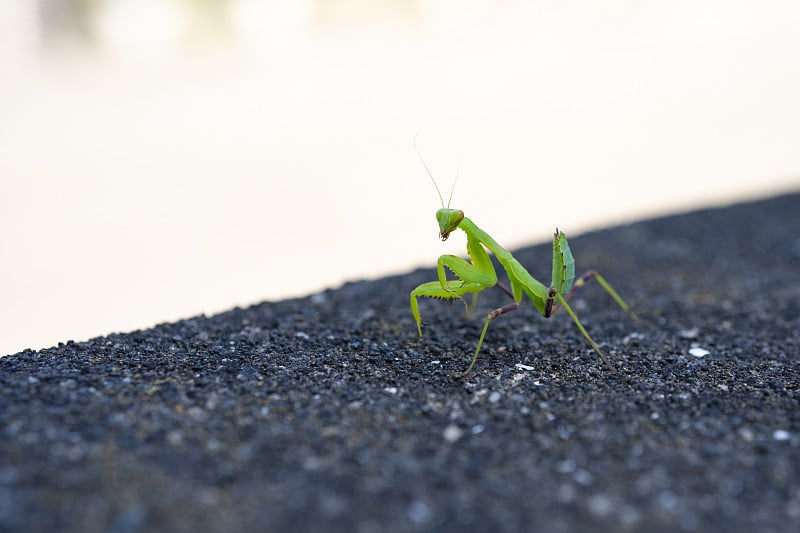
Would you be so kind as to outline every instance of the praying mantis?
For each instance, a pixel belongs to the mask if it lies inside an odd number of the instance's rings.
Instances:
[[[415,150],[437,190],[442,206],[436,213],[440,240],[445,241],[456,228],[461,230],[467,235],[467,252],[471,262],[455,255],[443,255],[438,258],[437,265],[438,280],[424,283],[416,287],[410,294],[411,309],[420,337],[422,337],[422,321],[418,306],[418,298],[425,297],[462,301],[469,312],[464,295],[473,293],[473,301],[482,290],[496,286],[513,299],[513,302],[490,311],[484,321],[481,333],[469,367],[461,375],[467,375],[476,364],[489,324],[493,319],[518,309],[522,305],[523,294],[529,298],[539,313],[547,319],[561,307],[568,313],[588,343],[601,359],[612,371],[616,371],[584,327],[568,303],[573,294],[593,278],[633,320],[638,321],[638,317],[605,279],[595,270],[590,270],[575,280],[575,267],[573,257],[564,233],[556,229],[553,239],[552,280],[549,288],[534,278],[513,255],[501,246],[486,232],[480,228],[460,210],[450,208],[451,194],[446,208],[436,182],[414,144]],[[510,283],[510,289],[497,281],[497,275],[487,250],[493,254],[506,272]],[[456,279],[448,279],[446,269],[452,273]]]

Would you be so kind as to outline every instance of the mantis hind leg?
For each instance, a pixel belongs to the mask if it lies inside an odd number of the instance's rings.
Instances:
[[[629,306],[618,294],[608,282],[595,270],[590,270],[578,278],[574,283],[569,291],[563,297],[555,288],[551,289],[545,304],[545,311],[544,316],[548,317],[560,307],[563,307],[573,320],[584,337],[598,355],[611,370],[615,372],[614,368],[606,358],[598,346],[589,335],[575,313],[567,302],[574,295],[576,291],[583,287],[588,280],[594,278],[601,286],[623,310],[627,312],[633,320],[638,322],[639,319]]]
[[[611,371],[616,373],[615,367],[608,361],[603,353],[595,342],[590,336],[574,312],[568,304],[565,298],[554,289],[550,292],[555,292],[555,296],[559,303],[570,316],[586,340],[601,359]]]
[[[564,303],[559,302],[557,305],[553,306],[553,298],[549,297],[547,303],[545,317],[548,317],[557,310],[559,306],[566,306],[566,302],[569,301],[576,291],[584,286],[587,281],[594,278],[601,286],[612,298],[634,321],[638,322],[639,318],[631,309],[629,305],[624,301],[607,281],[595,270],[590,270],[585,273],[576,280],[567,294],[563,297]]]

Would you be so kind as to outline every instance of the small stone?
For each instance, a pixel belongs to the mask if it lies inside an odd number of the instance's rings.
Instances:
[[[577,466],[575,461],[571,459],[567,459],[560,462],[556,467],[558,472],[563,473],[572,473],[576,470]]]
[[[752,442],[755,438],[755,434],[752,429],[745,427],[741,427],[737,432],[742,439],[748,442]]]
[[[443,433],[443,436],[446,441],[450,443],[453,443],[459,440],[463,436],[463,432],[456,424],[451,424],[446,427]]]
[[[670,510],[674,508],[678,503],[678,497],[672,492],[667,490],[660,493],[657,498],[657,501],[660,507],[666,510]]]
[[[431,520],[432,514],[430,507],[424,502],[417,500],[410,504],[407,510],[407,515],[412,522],[416,524],[423,524]]]
[[[784,441],[789,440],[791,436],[789,432],[785,430],[779,429],[773,432],[772,436],[774,440],[779,441]]]
[[[590,511],[594,514],[600,516],[608,515],[613,509],[613,503],[610,498],[604,495],[597,494],[590,497],[588,503]]]
[[[636,341],[643,340],[646,338],[643,334],[636,332],[630,334],[625,336],[622,341],[623,344],[626,345],[630,343]]]
[[[310,299],[313,304],[318,305],[325,303],[327,300],[327,298],[324,293],[317,293],[312,295]]]
[[[689,354],[695,357],[700,358],[710,354],[710,352],[709,351],[699,347],[693,347],[689,349]]]
[[[577,469],[574,474],[573,478],[577,483],[581,485],[586,486],[590,485],[593,479],[593,475],[589,472],[585,470],[581,469]]]
[[[680,335],[682,338],[689,339],[697,338],[697,337],[699,333],[699,329],[696,327],[693,328],[680,331]]]
[[[172,430],[167,433],[166,441],[171,445],[176,446],[182,444],[183,440],[183,436],[181,432],[176,430]]]

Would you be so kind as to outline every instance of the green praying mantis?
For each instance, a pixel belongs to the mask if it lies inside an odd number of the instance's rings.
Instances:
[[[437,265],[438,280],[421,284],[410,293],[410,306],[420,337],[422,337],[422,321],[418,306],[418,298],[427,297],[451,300],[459,299],[465,304],[468,316],[470,311],[463,296],[467,294],[473,294],[473,308],[478,293],[488,288],[497,286],[514,301],[493,310],[485,318],[480,336],[469,367],[461,375],[467,375],[475,365],[491,320],[518,309],[525,294],[543,317],[548,318],[561,307],[568,313],[588,343],[610,370],[616,371],[596,343],[587,332],[568,302],[578,288],[583,287],[588,280],[595,279],[614,301],[636,321],[637,317],[627,304],[597,271],[591,269],[576,280],[574,260],[565,235],[556,228],[553,240],[552,280],[549,287],[532,277],[518,260],[464,214],[461,210],[451,209],[452,191],[446,208],[436,182],[414,144],[415,150],[437,190],[442,206],[436,213],[440,240],[445,241],[455,229],[460,229],[467,235],[467,252],[471,262],[454,255],[443,255],[438,258]],[[495,256],[506,272],[510,282],[510,289],[497,281],[497,275],[487,250]],[[452,273],[456,279],[447,279],[446,269]]]

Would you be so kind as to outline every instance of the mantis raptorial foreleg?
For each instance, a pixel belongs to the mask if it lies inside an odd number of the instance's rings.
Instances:
[[[524,294],[528,297],[540,313],[547,318],[561,307],[568,313],[588,343],[608,367],[614,372],[614,368],[588,333],[568,303],[569,298],[589,280],[594,278],[621,308],[635,320],[639,320],[627,304],[597,271],[590,270],[575,281],[574,261],[565,235],[556,228],[553,240],[552,280],[549,288],[532,277],[513,255],[498,244],[492,237],[464,215],[463,211],[444,207],[443,199],[442,206],[436,213],[441,240],[446,240],[453,231],[460,228],[467,235],[467,251],[471,262],[453,255],[442,255],[437,262],[437,281],[422,283],[410,293],[411,310],[421,337],[421,320],[417,298],[426,297],[463,300],[463,295],[470,293],[474,295],[487,288],[496,286],[512,298],[513,302],[493,310],[486,316],[478,342],[470,364],[464,374],[468,373],[474,367],[491,320],[519,308]],[[507,273],[510,283],[510,289],[497,282],[496,272],[487,251],[494,255]],[[446,269],[451,271],[457,279],[447,279]]]

